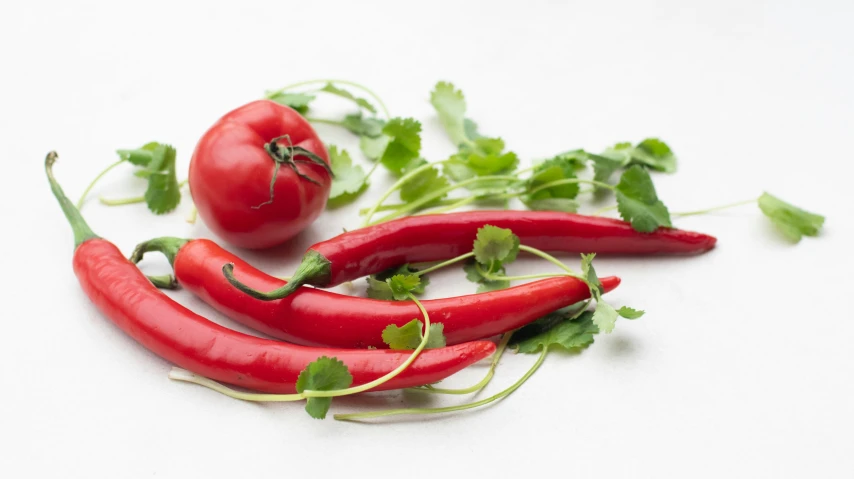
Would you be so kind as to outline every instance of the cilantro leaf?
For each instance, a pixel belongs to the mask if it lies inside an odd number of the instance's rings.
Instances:
[[[150,142],[137,149],[127,150],[117,150],[117,153],[121,159],[139,167],[148,167],[152,162],[154,151],[160,143],[154,142]]]
[[[409,299],[409,294],[414,292],[420,285],[420,280],[419,276],[408,274],[396,274],[386,280],[391,290],[394,299],[400,301]]]
[[[615,324],[618,317],[617,311],[609,304],[601,299],[601,298],[597,293],[597,304],[592,318],[593,322],[602,332],[609,333],[613,330]]]
[[[380,158],[391,140],[388,136],[382,135],[376,137],[362,136],[360,138],[360,149],[366,157],[372,160],[376,160]]]
[[[352,384],[353,378],[344,363],[336,358],[322,356],[313,362],[309,363],[299,376],[296,383],[296,389],[300,394],[306,390],[323,391],[330,391],[348,388]],[[307,399],[305,409],[311,417],[318,419],[324,419],[331,405],[332,397],[312,397]]]
[[[610,179],[616,171],[625,166],[626,164],[623,158],[602,155],[588,154],[589,157],[593,164],[594,176],[594,181],[606,183],[610,183]],[[606,189],[598,187],[597,186],[596,191],[607,191]]]
[[[448,82],[438,82],[431,93],[430,102],[439,115],[439,119],[449,137],[455,145],[459,146],[470,141],[469,137],[466,133],[466,128],[464,116],[466,111],[466,104],[464,96],[461,90],[455,89],[454,85]],[[476,126],[471,130],[476,132]]]
[[[413,202],[428,194],[448,186],[449,182],[445,176],[440,176],[440,172],[435,168],[429,168],[419,173],[405,182],[401,187],[399,195],[402,201],[407,202]],[[436,198],[437,201],[442,199],[445,195]],[[412,165],[406,169],[411,169]]]
[[[622,317],[631,320],[637,319],[643,316],[645,312],[641,310],[637,310],[630,307],[624,306],[616,310],[620,317]]]
[[[501,228],[491,225],[485,225],[478,229],[477,235],[473,245],[473,251],[477,262],[488,267],[490,271],[505,263],[509,263],[515,260],[518,254],[520,242],[518,237],[509,229]]]
[[[642,232],[651,232],[662,226],[667,227],[672,227],[670,215],[665,205],[658,198],[653,184],[648,172],[639,166],[635,165],[626,170],[621,177],[620,181],[616,187],[616,192],[618,211],[623,219],[630,222],[635,230]]]
[[[769,218],[783,235],[791,241],[797,243],[805,236],[817,236],[825,221],[825,217],[801,209],[765,192],[758,200],[759,207],[765,216]]]
[[[538,165],[534,170],[532,175],[527,182],[527,186],[528,190],[534,190],[542,185],[567,179],[572,179],[576,178],[575,172],[577,166],[572,156],[557,156]],[[569,183],[538,190],[527,196],[532,200],[538,200],[552,198],[574,199],[579,193],[579,183]]]
[[[603,288],[592,264],[592,262],[596,255],[595,253],[589,254],[581,254],[581,265],[582,275],[587,281],[593,291],[594,296],[603,294]]]
[[[469,260],[464,266],[464,270],[466,273],[466,278],[470,281],[478,284],[477,293],[481,293],[509,288],[510,284],[510,280],[490,280],[483,277],[478,267],[479,263],[473,260]],[[492,269],[491,274],[499,275],[503,276],[506,275],[505,268],[502,266]]]
[[[534,200],[527,198],[523,198],[523,202],[528,209],[539,211],[555,211],[573,213],[577,212],[579,207],[579,203],[573,199],[561,198],[547,198]]]
[[[632,151],[631,156],[630,165],[638,164],[643,165],[655,170],[673,174],[676,170],[677,159],[668,145],[659,139],[655,138],[647,138],[638,144]]]
[[[346,115],[342,121],[342,126],[356,135],[365,137],[376,138],[382,136],[382,130],[385,124],[383,120],[373,117],[364,117],[361,111],[356,113]]]
[[[330,161],[330,165],[334,175],[327,204],[327,208],[335,208],[349,203],[353,201],[367,189],[368,185],[367,179],[362,167],[358,165],[353,166],[352,160],[346,150],[339,150],[335,145],[330,145],[328,149]]]
[[[146,170],[148,181],[148,186],[144,195],[145,201],[150,211],[158,215],[172,211],[176,208],[181,198],[180,188],[176,174],[176,150],[168,145],[158,144],[153,149],[151,159]]]
[[[546,316],[544,321],[537,325],[533,324],[523,327],[511,339],[520,353],[535,353],[544,348],[549,348],[553,346],[558,346],[568,351],[578,351],[587,347],[594,342],[594,335],[598,333],[599,329],[594,322],[592,313],[588,312],[583,313],[577,319],[572,319],[567,313],[557,312]]]
[[[399,118],[393,118],[387,122],[383,128],[382,133],[391,137],[380,158],[381,163],[390,171],[396,175],[400,175],[405,167],[413,160],[419,157],[421,146],[421,126],[419,122],[410,118],[405,119]]]
[[[412,276],[419,271],[407,264],[396,268],[392,268],[371,276],[367,278],[368,285],[367,296],[373,299],[388,300],[396,300],[390,285],[387,280],[397,275]],[[430,282],[429,277],[425,275],[414,276],[419,279],[419,283],[410,292],[415,295],[420,295],[424,293],[426,287]],[[401,300],[405,300],[410,299],[405,296]]]
[[[423,333],[424,323],[417,319],[413,320],[400,327],[393,324],[388,325],[382,332],[382,339],[392,350],[412,350],[416,349],[423,339]],[[425,348],[439,348],[446,346],[446,340],[443,333],[444,324],[440,323],[431,323],[430,328],[430,335]]]
[[[371,103],[364,99],[355,96],[348,91],[338,87],[332,83],[328,83],[320,90],[352,101],[360,107],[375,114],[378,113],[376,109]]]
[[[302,93],[274,92],[267,92],[267,98],[277,103],[291,107],[299,113],[303,115],[308,111],[310,102],[314,100],[316,96],[310,94]]]

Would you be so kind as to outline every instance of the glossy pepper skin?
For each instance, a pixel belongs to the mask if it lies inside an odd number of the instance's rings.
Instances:
[[[223,116],[201,137],[192,155],[189,172],[189,185],[199,216],[212,231],[227,242],[243,248],[263,248],[280,244],[299,233],[315,220],[325,207],[331,184],[331,174],[328,168],[309,160],[312,153],[328,166],[329,160],[326,149],[309,123],[295,110],[268,100],[258,100],[240,107]],[[276,177],[271,198],[270,184],[275,173]],[[276,154],[280,154],[280,166],[276,172]],[[288,149],[289,147],[302,148],[306,153]]]
[[[413,302],[386,301],[348,296],[312,288],[302,288],[288,297],[273,301],[259,300],[238,292],[221,273],[222,263],[234,263],[236,278],[248,286],[260,289],[275,289],[286,283],[261,272],[211,241],[202,239],[185,242],[178,250],[167,254],[173,261],[175,276],[179,284],[225,315],[243,324],[273,337],[298,344],[319,345],[347,348],[388,348],[382,340],[382,331],[390,324],[402,325],[422,315]],[[589,298],[589,289],[582,281],[568,277],[558,277],[533,282],[503,290],[457,297],[421,301],[433,322],[444,324],[444,334],[449,345],[486,338],[518,328],[553,311]],[[619,285],[619,278],[609,277],[600,279],[606,292]]]
[[[257,290],[235,280],[231,283],[243,292],[259,299],[274,300],[293,294],[303,283],[321,287],[330,287],[403,264],[446,260],[471,251],[478,229],[486,225],[509,229],[520,238],[521,244],[549,252],[643,255],[665,254],[672,255],[698,254],[713,249],[717,239],[705,234],[675,229],[661,228],[651,233],[642,233],[633,229],[629,223],[613,219],[558,212],[538,211],[486,210],[443,214],[410,216],[347,232],[325,241],[314,244],[307,250],[299,267],[288,285],[274,290]],[[225,267],[224,274],[231,274],[230,267]]]
[[[304,347],[247,335],[220,326],[194,313],[163,294],[111,243],[98,237],[93,233],[53,179],[51,169],[56,156],[52,153],[45,162],[52,188],[75,231],[76,247],[73,260],[73,267],[82,288],[99,310],[128,335],[159,356],[181,367],[218,381],[269,393],[293,393],[298,376],[307,364],[322,356],[335,357],[345,363],[353,377],[353,385],[365,384],[393,370],[409,357],[410,351],[376,350],[349,350]],[[423,351],[407,370],[381,386],[377,390],[402,388],[436,382],[491,354],[496,346],[487,340],[460,345]]]

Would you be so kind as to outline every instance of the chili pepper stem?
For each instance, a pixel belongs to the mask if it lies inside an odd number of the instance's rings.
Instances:
[[[488,404],[504,398],[516,391],[521,386],[537,371],[544,361],[548,351],[548,347],[543,347],[542,351],[535,363],[519,380],[508,388],[494,395],[479,401],[461,405],[436,408],[409,408],[361,413],[341,414],[336,414],[332,417],[337,420],[350,421],[357,421],[366,419],[408,414],[413,415],[421,415],[460,411],[474,408]]]
[[[304,256],[300,265],[287,284],[277,289],[267,292],[258,291],[237,280],[233,273],[234,265],[230,263],[223,266],[222,271],[227,280],[235,287],[241,291],[259,300],[270,301],[286,297],[294,292],[304,284],[310,284],[318,286],[324,286],[328,284],[331,271],[331,263],[327,258],[313,250],[308,250]]]
[[[174,261],[180,249],[191,240],[173,237],[160,237],[138,244],[130,255],[129,260],[134,263],[138,263],[142,260],[144,255],[149,252],[161,252],[167,259],[170,265],[174,267]],[[156,286],[161,289],[174,289],[178,286],[177,281],[174,275],[166,275],[164,276],[148,276],[149,280]]]
[[[99,238],[91,229],[73,203],[67,197],[54,177],[52,169],[59,155],[54,151],[50,151],[45,158],[45,169],[51,189],[73,230],[75,243],[75,248],[79,246],[87,240]]]

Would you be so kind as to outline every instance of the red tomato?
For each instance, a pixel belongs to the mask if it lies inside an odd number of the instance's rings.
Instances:
[[[200,139],[192,156],[189,173],[191,194],[201,218],[212,231],[229,243],[243,248],[263,248],[280,244],[298,234],[316,219],[325,207],[331,184],[331,173],[327,151],[310,124],[293,109],[267,100],[259,100],[235,109],[218,120]]]

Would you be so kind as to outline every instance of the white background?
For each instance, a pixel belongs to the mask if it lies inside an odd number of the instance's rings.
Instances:
[[[0,477],[227,477],[361,475],[424,477],[454,476],[691,477],[854,477],[854,324],[850,308],[854,203],[850,196],[854,102],[854,9],[851,2],[377,2],[242,2],[227,6],[170,2],[121,3],[9,2],[0,7],[0,137],[4,160],[2,196],[2,332],[0,338]],[[312,420],[296,404],[260,405],[241,402],[165,378],[170,366],[131,341],[99,314],[80,290],[71,270],[72,236],[43,178],[42,160],[50,148],[61,153],[56,175],[74,198],[100,169],[115,160],[114,150],[156,140],[176,145],[183,173],[199,135],[223,113],[286,83],[326,77],[357,80],[379,91],[395,115],[413,116],[424,122],[424,155],[436,161],[453,152],[426,99],[436,80],[453,80],[468,95],[469,113],[487,134],[501,135],[526,162],[579,146],[597,151],[614,142],[661,136],[681,158],[677,175],[654,177],[661,197],[676,212],[756,197],[764,190],[828,217],[823,235],[793,246],[782,240],[754,207],[677,221],[677,226],[718,235],[719,248],[698,258],[600,259],[600,274],[619,274],[624,282],[610,300],[648,310],[643,320],[623,323],[579,356],[556,355],[514,396],[489,408],[441,417],[407,418],[367,425]],[[158,235],[209,237],[203,226],[186,224],[187,200],[176,213],[154,218],[141,206],[106,209],[94,197],[136,195],[145,188],[124,169],[113,172],[96,190],[83,211],[95,230],[129,252],[135,243]],[[241,253],[267,271],[288,274],[307,244],[358,225],[357,209],[368,204],[388,184],[382,173],[358,204],[323,216],[303,237],[266,255]],[[427,403],[398,393],[335,401],[334,412],[423,404],[451,404],[465,397]],[[535,358],[508,355],[487,394],[513,383]],[[435,275],[430,297],[458,294],[473,288],[457,270]],[[236,328],[183,291],[173,297],[204,315]],[[322,137],[358,153],[350,135],[321,127]],[[486,369],[482,364],[446,384],[463,386],[477,380]],[[530,260],[511,271],[534,271],[543,266]],[[166,271],[163,261],[150,261],[147,271]]]

